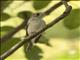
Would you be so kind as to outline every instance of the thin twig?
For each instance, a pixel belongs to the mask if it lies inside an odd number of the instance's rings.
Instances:
[[[47,29],[51,27],[55,24],[59,22],[60,21],[62,21],[60,20],[67,16],[70,12],[72,8],[72,7],[68,5],[66,8],[66,9],[63,13],[63,14],[58,17],[52,21],[52,22],[47,25],[45,26],[47,27],[45,27],[39,31],[32,35],[27,37],[27,38],[19,42],[14,46],[6,52],[0,56],[1,59],[4,59],[10,55],[19,48],[25,43],[29,41],[33,38],[39,34],[43,32]],[[63,4],[65,5],[64,1]]]
[[[0,43],[6,42],[5,41],[9,40],[15,33],[22,29],[22,28],[24,28],[26,24],[25,23],[25,21],[20,26],[17,27],[2,37],[0,37]],[[55,9],[62,5],[62,2],[60,2],[56,4],[49,9],[46,12],[44,12],[46,15],[49,15],[51,12],[54,11]],[[27,21],[28,19],[26,19]],[[26,22],[27,23],[27,22]]]
[[[67,1],[63,0],[61,1],[66,5],[64,5],[67,9],[68,5]]]
[[[58,2],[58,3],[51,7],[51,8],[44,12],[47,16],[48,15],[57,8],[63,4],[62,2]],[[66,2],[70,1],[71,0],[67,0]],[[64,0],[64,2],[65,2],[65,1]],[[67,3],[67,5],[68,5],[68,4]]]
[[[9,39],[16,33],[23,28],[24,28],[28,20],[29,19],[26,20],[20,25],[8,33],[2,37],[0,39],[0,43],[1,43],[5,42]]]

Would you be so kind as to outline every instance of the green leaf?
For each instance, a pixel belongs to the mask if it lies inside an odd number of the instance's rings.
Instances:
[[[0,53],[1,51],[0,55],[7,51],[8,50],[12,47],[21,40],[18,38],[11,38],[11,39],[3,43],[0,43],[1,46]]]
[[[1,13],[0,19],[1,17],[0,21],[4,21],[10,18],[11,16],[6,13]]]
[[[76,10],[72,10],[69,16],[65,18],[63,22],[64,22],[64,26],[69,29],[74,29],[79,27],[80,25],[80,9],[74,9]]]
[[[26,49],[27,47],[26,43],[24,46],[24,50],[25,56],[28,60],[40,60],[43,56],[39,54],[42,54],[44,52],[37,46],[33,46],[31,50],[27,51]]]
[[[2,26],[4,27],[0,27],[1,29],[1,31],[6,31],[7,32],[15,28],[11,27],[12,26]]]
[[[30,17],[32,13],[33,12],[27,11],[22,11],[18,13],[18,17],[23,18],[21,19],[26,19]]]
[[[1,7],[2,5],[1,10],[2,11],[10,5],[13,1],[14,0],[8,0],[4,1],[6,0],[1,0]]]
[[[39,10],[46,7],[51,1],[51,0],[48,1],[44,0],[33,0],[33,5],[34,9]]]
[[[15,29],[13,27],[9,26],[2,26],[4,27],[0,27],[0,30],[1,36],[5,35],[7,33],[13,29]]]

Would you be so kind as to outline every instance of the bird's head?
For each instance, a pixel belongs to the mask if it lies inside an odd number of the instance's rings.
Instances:
[[[46,15],[43,13],[35,13],[31,15],[33,16],[32,17],[42,18]]]

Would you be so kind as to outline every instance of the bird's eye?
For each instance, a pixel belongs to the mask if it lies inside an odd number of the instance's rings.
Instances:
[[[35,15],[39,16],[41,14],[38,13]]]

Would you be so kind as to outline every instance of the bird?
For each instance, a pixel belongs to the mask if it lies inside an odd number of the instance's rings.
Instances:
[[[33,13],[29,19],[27,25],[26,32],[27,30],[27,35],[29,36],[34,34],[42,28],[44,28],[46,25],[45,20],[44,22],[43,18],[45,15],[45,13],[44,13],[38,12],[40,13]],[[42,35],[44,33],[41,33],[35,37],[28,42],[27,49],[28,51],[31,50],[32,46],[33,48],[34,43],[37,43],[39,39]]]

